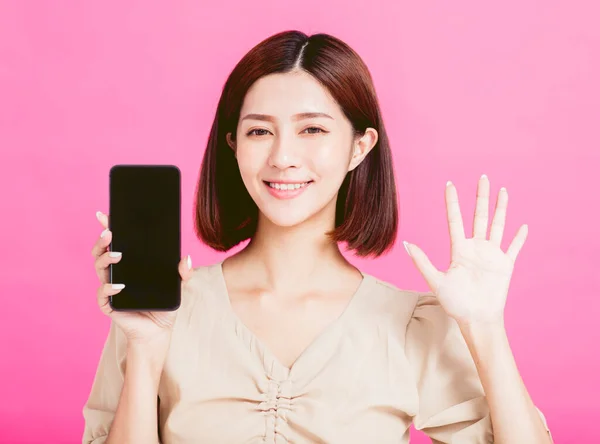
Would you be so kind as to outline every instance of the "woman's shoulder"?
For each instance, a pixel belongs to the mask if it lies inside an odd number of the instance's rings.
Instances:
[[[192,268],[192,275],[189,282],[197,282],[202,281],[204,282],[212,280],[217,280],[219,274],[220,274],[223,261],[219,261],[215,262],[210,262],[206,264]]]
[[[421,291],[404,289],[393,284],[377,278],[371,277],[375,284],[376,292],[391,302],[386,305],[390,310],[394,310],[402,319],[401,325],[407,329],[405,331],[409,353],[423,357],[431,353],[435,353],[451,343],[457,348],[462,342],[462,337],[455,320],[449,317],[437,298],[432,291]],[[398,315],[394,318],[399,319]]]
[[[204,304],[213,301],[218,301],[222,292],[226,288],[222,279],[221,268],[222,261],[194,267],[193,267],[190,278],[186,281],[182,282],[182,309],[190,309],[200,302]]]
[[[407,288],[382,279],[370,274],[362,273],[373,282],[373,293],[383,299],[388,300],[391,304],[400,305],[411,312],[413,317],[419,317],[431,315],[438,315],[443,310],[433,292],[429,291],[421,291]]]

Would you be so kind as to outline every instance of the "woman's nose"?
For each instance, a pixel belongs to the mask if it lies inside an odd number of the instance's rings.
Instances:
[[[298,156],[295,155],[294,150],[294,142],[290,140],[286,140],[282,137],[278,137],[274,140],[269,157],[269,165],[281,169],[292,167],[297,167],[299,162]]]

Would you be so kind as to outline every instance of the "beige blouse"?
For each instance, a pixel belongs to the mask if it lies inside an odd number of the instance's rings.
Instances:
[[[282,365],[232,311],[220,263],[195,269],[182,294],[182,302],[174,327],[171,344],[159,386],[159,417],[160,439],[163,444],[201,443],[231,444],[250,443],[408,443],[411,423],[431,437],[434,443],[493,443],[492,427],[485,396],[473,361],[456,323],[447,316],[432,294],[399,289],[363,272],[363,280],[342,315],[317,337],[289,369]],[[126,340],[121,330],[112,323],[100,360],[89,398],[83,409],[85,425],[82,443],[104,444],[114,416],[123,384]]]

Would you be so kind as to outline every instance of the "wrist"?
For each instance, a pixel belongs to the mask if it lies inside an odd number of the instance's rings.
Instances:
[[[145,362],[153,367],[158,367],[162,368],[168,352],[170,344],[170,334],[152,339],[136,340],[128,340],[127,345],[127,353],[128,359],[133,359]]]
[[[463,337],[468,345],[470,350],[473,352],[477,350],[489,349],[493,349],[507,342],[507,334],[503,320],[498,322],[485,322],[479,323],[475,322],[465,323],[459,323],[459,327]]]
[[[471,332],[471,331],[475,332],[479,331],[486,332],[495,332],[504,330],[505,326],[504,319],[499,319],[492,321],[463,321],[457,320],[457,323],[462,331]]]
[[[151,383],[154,389],[158,390],[158,388],[166,359],[166,350],[157,349],[151,350],[146,347],[134,346],[127,347],[127,357],[125,363],[125,379],[131,383],[138,385],[144,381]]]
[[[166,330],[163,332],[161,332],[150,337],[139,337],[133,336],[127,338],[127,347],[130,348],[142,351],[148,351],[157,350],[168,349],[171,339],[171,330]]]

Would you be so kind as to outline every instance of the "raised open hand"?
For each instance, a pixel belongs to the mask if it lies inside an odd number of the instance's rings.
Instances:
[[[436,269],[426,255],[417,245],[404,243],[416,266],[448,315],[463,324],[490,323],[503,323],[505,305],[515,261],[526,239],[528,230],[527,225],[521,225],[505,254],[501,248],[506,216],[508,197],[506,189],[502,188],[499,193],[488,241],[487,236],[490,187],[488,177],[484,175],[479,179],[473,229],[473,237],[469,239],[465,237],[463,222],[456,187],[449,181],[446,187],[445,196],[451,244],[451,262],[447,272],[442,272]]]

